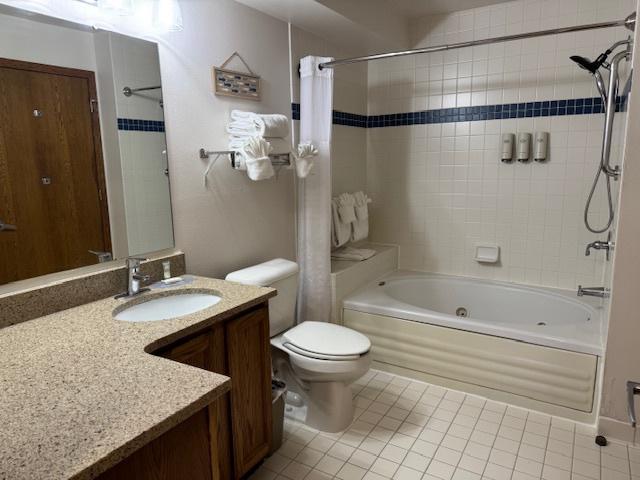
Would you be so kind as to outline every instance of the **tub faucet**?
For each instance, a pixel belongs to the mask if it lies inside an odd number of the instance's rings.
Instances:
[[[145,282],[150,279],[150,275],[143,275],[139,273],[140,263],[149,259],[138,257],[129,257],[126,259],[126,263],[128,274],[128,283],[127,292],[117,295],[115,298],[131,297],[149,290],[149,288],[140,288],[140,282]]]
[[[610,294],[609,289],[602,287],[583,287],[579,284],[577,294],[579,297],[586,296],[590,296],[602,298],[609,298]]]
[[[610,259],[610,253],[613,249],[615,244],[611,240],[611,232],[609,232],[608,236],[606,241],[595,241],[588,244],[585,251],[585,256],[590,256],[590,249],[602,250],[606,250],[606,260],[609,261]]]

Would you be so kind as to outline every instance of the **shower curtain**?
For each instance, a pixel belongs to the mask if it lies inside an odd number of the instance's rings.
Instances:
[[[298,195],[298,237],[297,242],[298,260],[301,270],[297,304],[298,322],[307,321],[329,321],[331,308],[331,292],[330,283],[331,265],[330,261],[331,251],[330,235],[331,227],[330,211],[331,197],[331,145],[333,82],[333,69],[319,70],[318,65],[333,58],[308,56],[301,59],[300,70],[300,143],[310,142],[316,146],[319,152],[311,173],[304,179],[300,180]]]

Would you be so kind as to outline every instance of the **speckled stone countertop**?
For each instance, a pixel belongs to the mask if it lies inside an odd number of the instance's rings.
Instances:
[[[194,276],[193,284],[169,289],[157,289],[130,300],[108,298],[8,327],[0,329],[0,479],[80,479],[93,478],[216,399],[231,388],[228,377],[174,362],[148,353],[262,302],[276,294],[275,290]],[[138,303],[152,296],[165,295],[173,291],[191,289],[210,291],[223,299],[212,307],[177,319],[142,323],[132,323],[113,320],[112,311],[127,301]]]

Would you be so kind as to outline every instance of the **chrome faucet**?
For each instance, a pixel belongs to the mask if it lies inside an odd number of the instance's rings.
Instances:
[[[601,287],[583,287],[579,284],[577,294],[579,297],[586,296],[590,296],[602,298],[609,298],[610,294],[609,288]]]
[[[128,285],[127,292],[117,295],[115,298],[131,297],[149,290],[149,288],[140,288],[140,282],[145,282],[150,279],[150,275],[143,275],[139,273],[140,263],[149,259],[138,257],[128,257],[126,260],[126,264],[128,272]]]
[[[609,261],[610,259],[610,252],[614,249],[615,243],[611,241],[611,232],[609,232],[608,236],[606,241],[595,241],[588,244],[585,251],[585,256],[590,256],[590,249],[601,250],[606,250],[606,260]]]

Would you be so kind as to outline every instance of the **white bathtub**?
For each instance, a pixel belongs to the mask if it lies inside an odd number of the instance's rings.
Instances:
[[[344,300],[343,317],[345,325],[360,331],[371,338],[374,364],[379,368],[524,406],[583,421],[591,421],[602,346],[601,308],[593,298],[591,304],[577,298],[574,292],[543,288],[534,288],[505,283],[442,275],[397,271],[373,282]]]
[[[602,355],[602,327],[600,309],[580,300],[574,292],[543,288],[535,288],[506,283],[452,276],[401,271],[397,271],[369,285],[344,301],[344,309],[376,314],[519,340],[530,343],[597,355]],[[461,307],[467,310],[467,317],[457,316],[455,311]]]

